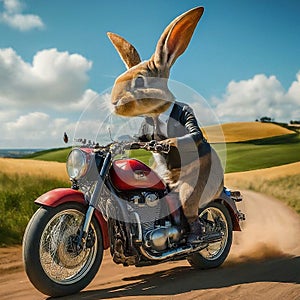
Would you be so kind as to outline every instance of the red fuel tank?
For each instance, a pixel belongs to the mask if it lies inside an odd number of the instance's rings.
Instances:
[[[166,189],[166,185],[158,175],[150,168],[146,165],[140,161],[135,159],[121,159],[113,162],[112,166],[110,170],[110,175],[113,185],[119,190],[149,189],[162,190]]]

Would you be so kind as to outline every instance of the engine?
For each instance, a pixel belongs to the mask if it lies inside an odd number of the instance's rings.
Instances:
[[[181,235],[180,231],[176,226],[172,226],[170,221],[166,217],[168,212],[165,206],[165,201],[163,201],[161,195],[157,192],[142,192],[130,196],[128,200],[128,209],[133,217],[133,221],[141,232],[141,236],[143,244],[146,248],[157,251],[162,251],[168,248],[172,247],[172,245],[180,240]]]
[[[169,214],[166,204],[163,198],[166,194],[167,188],[162,179],[149,167],[140,161],[133,159],[119,159],[114,161],[109,175],[112,183],[120,193],[119,196],[127,201],[128,211],[132,218],[136,241],[142,242],[144,247],[150,250],[161,251],[171,247],[175,242],[179,241],[181,234],[177,227],[171,225],[170,221],[166,218]]]

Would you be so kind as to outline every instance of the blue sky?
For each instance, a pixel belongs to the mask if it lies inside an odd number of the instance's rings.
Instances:
[[[221,122],[242,121],[252,121],[261,116],[267,115],[279,121],[300,120],[300,24],[299,20],[300,4],[298,0],[275,1],[259,0],[215,0],[197,1],[191,0],[181,1],[167,0],[137,1],[81,1],[54,0],[48,1],[24,0],[0,0],[0,129],[4,134],[0,143],[0,147],[36,146],[40,147],[59,146],[61,139],[61,131],[72,130],[87,103],[112,86],[115,78],[126,69],[106,35],[106,31],[112,31],[124,37],[136,47],[143,59],[150,58],[160,35],[169,22],[182,13],[196,6],[204,6],[205,12],[196,29],[188,49],[176,62],[172,69],[170,79],[180,82],[201,94],[207,101]]]

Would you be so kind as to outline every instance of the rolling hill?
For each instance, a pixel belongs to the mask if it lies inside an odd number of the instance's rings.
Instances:
[[[234,123],[227,123],[219,125],[208,126],[203,129],[205,135],[208,141],[212,143],[223,143],[224,141],[227,143],[243,142],[248,141],[268,138],[278,136],[285,135],[294,134],[295,132],[273,123],[249,122],[238,122]]]
[[[222,158],[226,157],[226,164],[225,173],[245,171],[273,167],[300,161],[300,135],[292,131],[278,125],[270,123],[250,122],[241,122],[237,123],[229,123],[218,126],[211,126],[202,128],[207,138],[212,144]],[[68,154],[71,148],[54,149],[35,153],[25,157],[30,159],[39,160],[65,162]],[[136,151],[132,151],[131,156],[138,158],[147,163],[149,162],[150,157],[150,153],[141,150]]]
[[[67,157],[71,149],[71,147],[66,147],[68,148],[58,148],[40,151],[25,156],[22,158],[38,160],[51,161],[62,162],[66,162]]]

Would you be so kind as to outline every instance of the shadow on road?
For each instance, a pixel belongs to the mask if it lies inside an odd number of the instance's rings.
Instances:
[[[121,297],[148,296],[172,296],[188,292],[192,290],[200,290],[222,288],[242,284],[258,282],[300,283],[300,257],[282,257],[264,261],[245,262],[240,264],[235,264],[225,265],[221,268],[208,270],[196,270],[189,267],[177,267],[162,271],[155,272],[151,274],[131,277],[124,277],[122,280],[126,283],[116,287],[99,289],[91,291],[84,291],[76,295],[59,298],[62,299],[88,299],[92,300],[99,299],[109,299]]]

